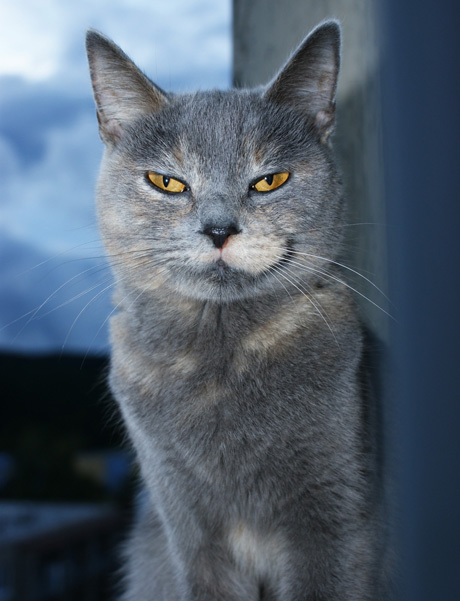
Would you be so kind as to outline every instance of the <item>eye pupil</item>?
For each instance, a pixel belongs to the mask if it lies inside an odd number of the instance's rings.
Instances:
[[[266,177],[265,175],[265,180],[270,187],[273,183],[274,176],[272,175],[267,175]]]
[[[167,188],[169,184],[170,180],[170,178],[165,176],[163,176],[163,184],[165,188]]]

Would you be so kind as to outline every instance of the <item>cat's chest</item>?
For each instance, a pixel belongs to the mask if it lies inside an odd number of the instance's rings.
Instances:
[[[214,310],[205,316],[179,315],[167,321],[149,322],[151,329],[141,328],[127,315],[120,313],[111,322],[113,348],[112,359],[113,380],[117,389],[132,392],[129,396],[150,405],[151,411],[172,408],[177,412],[183,407],[190,411],[218,405],[222,399],[234,396],[241,400],[247,394],[257,398],[259,392],[265,393],[278,383],[274,367],[286,364],[286,369],[294,376],[295,369],[305,361],[309,351],[306,339],[307,319],[311,307],[300,305],[270,314],[264,319],[260,319],[249,324],[244,319],[244,314],[233,319]]]
[[[199,377],[204,374],[210,379],[215,371],[216,376],[232,373],[239,377],[248,366],[276,361],[299,361],[304,354],[322,347],[337,352],[338,347],[335,329],[342,327],[340,323],[334,323],[335,301],[333,293],[326,291],[321,297],[312,302],[310,298],[302,295],[280,303],[277,298],[271,303],[256,299],[228,306],[214,303],[199,303],[171,300],[167,297],[151,307],[141,307],[129,314],[121,312],[111,319],[112,345],[117,358],[146,372],[150,368],[161,371],[161,378],[175,377],[190,378],[195,374]],[[329,319],[325,319],[316,309],[320,302],[331,304]]]
[[[315,403],[322,404],[329,388],[336,390],[344,385],[342,371],[350,372],[351,363],[359,358],[359,339],[342,341],[350,325],[336,320],[332,336],[329,325],[317,317],[311,304],[302,300],[296,303],[291,301],[256,319],[247,319],[248,312],[240,308],[234,314],[214,306],[195,312],[170,314],[168,320],[148,321],[148,328],[123,312],[112,319],[111,327],[113,344],[111,382],[112,388],[120,404],[145,423],[166,432],[182,431],[190,436],[201,428],[207,432],[231,431],[233,425],[238,432],[246,419],[251,418],[258,423],[267,415],[292,417],[295,426],[298,411],[311,411]]]
[[[301,305],[285,311],[273,312],[270,319],[260,320],[247,329],[236,329],[228,336],[228,329],[213,328],[213,323],[201,321],[193,335],[186,331],[180,336],[179,324],[172,323],[167,335],[156,336],[154,345],[143,342],[128,316],[121,313],[111,323],[113,348],[111,378],[112,389],[120,405],[131,436],[144,464],[182,487],[191,482],[208,491],[210,498],[225,491],[225,506],[235,505],[237,513],[251,515],[256,511],[259,498],[277,494],[266,484],[274,479],[287,484],[305,477],[305,469],[313,477],[318,472],[326,472],[333,459],[324,451],[324,439],[336,440],[333,423],[347,421],[357,393],[354,365],[359,361],[359,336],[352,335],[345,346],[346,327],[337,320],[335,324],[336,342],[323,322]],[[252,507],[241,507],[242,499],[253,499]],[[234,545],[239,554],[245,557],[237,536]],[[261,466],[270,473],[261,480]],[[313,465],[309,464],[311,456],[317,458]],[[317,448],[323,449],[318,460]]]

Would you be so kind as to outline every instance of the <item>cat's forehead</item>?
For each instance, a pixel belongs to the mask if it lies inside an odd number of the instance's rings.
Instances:
[[[139,126],[143,130],[134,137],[134,141],[142,146],[135,148],[131,145],[132,151],[142,153],[142,158],[158,160],[199,163],[203,169],[223,169],[227,166],[229,170],[252,163],[261,165],[275,163],[283,160],[283,155],[293,158],[309,139],[308,126],[289,112],[283,112],[264,100],[262,94],[255,91],[231,90],[229,91],[215,91],[173,96],[168,106],[158,113],[147,117]],[[298,130],[297,140],[292,131]]]
[[[180,144],[185,154],[203,160],[210,164],[232,164],[244,160],[257,153],[257,149],[262,145],[260,126],[260,117],[262,106],[259,97],[248,93],[222,92],[200,93],[180,100],[178,108],[180,116],[178,120]]]

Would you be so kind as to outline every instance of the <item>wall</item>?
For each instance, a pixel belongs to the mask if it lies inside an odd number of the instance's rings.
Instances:
[[[362,274],[380,289],[386,289],[385,214],[383,200],[379,70],[374,3],[368,0],[285,0],[281,3],[274,0],[234,0],[233,38],[234,42],[234,82],[236,86],[252,86],[267,83],[309,31],[325,18],[336,18],[340,20],[343,32],[342,67],[337,96],[337,126],[334,142],[342,169],[350,209],[348,223],[353,224],[346,228],[347,235],[342,261]],[[384,311],[390,311],[385,297],[365,279],[348,272],[348,282],[371,301],[357,295],[364,317],[381,338],[387,340],[388,320]]]

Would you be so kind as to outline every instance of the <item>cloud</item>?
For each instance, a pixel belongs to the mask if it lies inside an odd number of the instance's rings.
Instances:
[[[9,99],[0,102],[0,151],[4,160],[0,184],[1,196],[0,227],[9,231],[10,235],[53,253],[94,238],[95,217],[93,196],[98,166],[103,148],[98,138],[95,114],[91,100],[58,93],[54,90],[31,84],[24,84],[25,90],[19,89],[17,95],[11,94]],[[7,82],[3,82],[3,89],[7,88]]]
[[[63,3],[58,0],[44,0],[40,4],[27,0],[16,4],[0,0],[0,200],[0,321],[7,324],[41,304],[50,295],[49,307],[66,290],[78,298],[47,315],[33,320],[16,339],[13,327],[0,332],[0,346],[25,349],[29,344],[36,350],[60,347],[75,316],[83,307],[84,296],[77,296],[85,289],[96,285],[96,266],[102,253],[97,231],[94,204],[94,190],[102,149],[98,134],[84,45],[85,30],[91,26],[113,38],[153,80],[164,89],[176,91],[215,87],[227,87],[230,82],[230,1],[200,0],[171,0],[167,3],[142,0],[102,0],[98,2]],[[86,348],[108,311],[108,297],[103,292],[98,310],[98,299],[84,310],[66,343],[67,348]],[[50,275],[37,277],[42,270],[32,268],[41,262]],[[87,273],[79,285],[76,268]],[[96,348],[102,348],[107,343],[98,339]],[[71,284],[59,287],[70,278]]]
[[[71,4],[57,0],[44,0],[39,4],[31,0],[15,3],[2,0],[2,18],[0,22],[0,74],[19,75],[31,81],[47,81],[55,79],[65,86],[71,82],[75,85],[87,83],[86,62],[84,51],[84,34],[88,27],[99,29],[121,46],[144,69],[165,85],[170,77],[175,82],[185,81],[185,85],[195,82],[198,88],[209,82],[209,74],[217,78],[211,85],[228,87],[231,55],[230,33],[231,15],[231,2],[219,0],[171,0],[164,2],[141,0],[101,0],[97,2],[82,2]]]
[[[107,326],[104,321],[110,312],[110,293],[103,290],[111,281],[97,230],[94,203],[94,189],[102,148],[98,135],[94,107],[91,99],[83,99],[71,93],[65,94],[41,83],[19,82],[4,78],[0,106],[0,168],[2,172],[0,179],[0,348],[19,351],[53,351],[61,349],[74,352],[98,352],[107,348]]]

